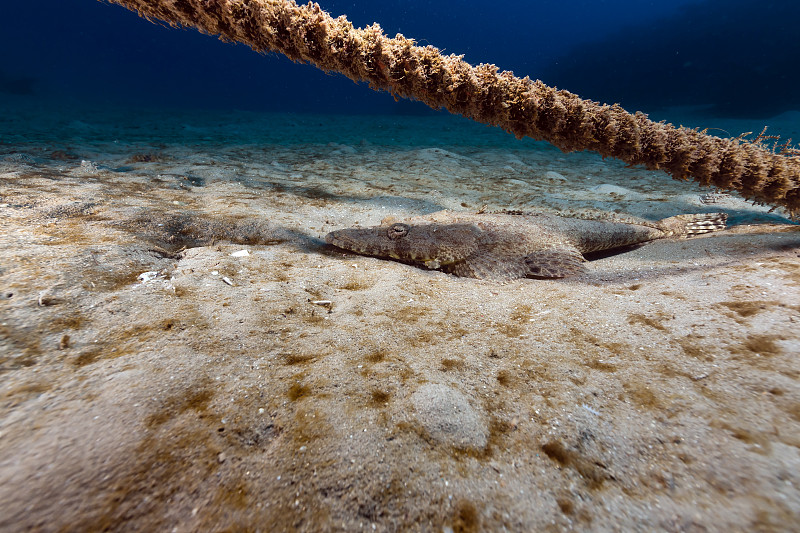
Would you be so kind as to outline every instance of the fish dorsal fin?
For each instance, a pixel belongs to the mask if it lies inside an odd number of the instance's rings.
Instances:
[[[562,246],[556,247],[545,248],[533,252],[526,256],[524,260],[527,276],[539,278],[561,278],[579,274],[585,271],[583,264],[584,258],[576,248]]]
[[[461,261],[448,265],[446,271],[461,277],[468,277],[480,279],[503,280],[509,280],[523,278],[527,276],[527,268],[520,257],[511,257],[501,256],[487,252],[478,252]]]

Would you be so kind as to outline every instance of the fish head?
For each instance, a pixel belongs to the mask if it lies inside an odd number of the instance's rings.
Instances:
[[[399,222],[368,228],[352,228],[333,231],[326,236],[326,242],[343,249],[365,255],[383,258],[390,258],[402,261],[423,263],[430,268],[434,268],[464,260],[478,249],[482,230],[473,224],[408,224]]]

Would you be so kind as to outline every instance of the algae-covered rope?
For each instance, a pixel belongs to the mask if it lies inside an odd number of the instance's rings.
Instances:
[[[460,56],[443,54],[433,46],[416,46],[414,41],[401,35],[389,39],[377,24],[357,29],[344,17],[333,18],[315,3],[298,6],[293,0],[103,0],[123,6],[150,20],[160,20],[175,26],[192,27],[227,41],[241,42],[260,52],[277,51],[296,61],[311,63],[323,70],[337,72],[357,81],[367,81],[373,89],[384,90],[401,97],[418,100],[435,109],[443,108],[483,123],[498,126],[520,138],[527,136],[549,142],[564,151],[590,150],[653,170],[660,169],[679,179],[693,179],[704,185],[737,191],[746,198],[783,207],[794,213],[800,212],[800,158],[795,152],[781,154],[759,143],[714,137],[697,130],[649,120],[643,113],[630,114],[618,105],[600,104],[548,86],[540,81],[520,78],[491,64],[469,65]]]

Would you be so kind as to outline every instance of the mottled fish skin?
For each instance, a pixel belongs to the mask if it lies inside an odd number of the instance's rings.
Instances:
[[[548,278],[561,278],[582,272],[585,253],[624,247],[663,238],[684,237],[724,229],[727,215],[723,213],[675,216],[656,222],[637,220],[630,222],[576,219],[546,214],[475,214],[441,211],[428,215],[410,218],[400,221],[388,217],[377,227],[344,229],[331,232],[325,237],[328,243],[346,250],[375,257],[394,259],[448,272],[463,277],[506,280],[525,277]]]

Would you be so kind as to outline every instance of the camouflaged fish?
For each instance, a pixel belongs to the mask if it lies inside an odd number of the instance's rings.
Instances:
[[[683,238],[724,229],[728,214],[721,213],[678,215],[655,222],[637,219],[628,222],[577,219],[545,214],[502,213],[498,214],[475,214],[441,211],[429,215],[414,217],[402,221],[389,217],[376,227],[335,230],[326,236],[326,242],[340,248],[368,256],[393,259],[450,273],[458,276],[485,279],[507,280],[526,277],[543,278],[561,278],[584,272],[583,254],[625,247],[663,238]]]

